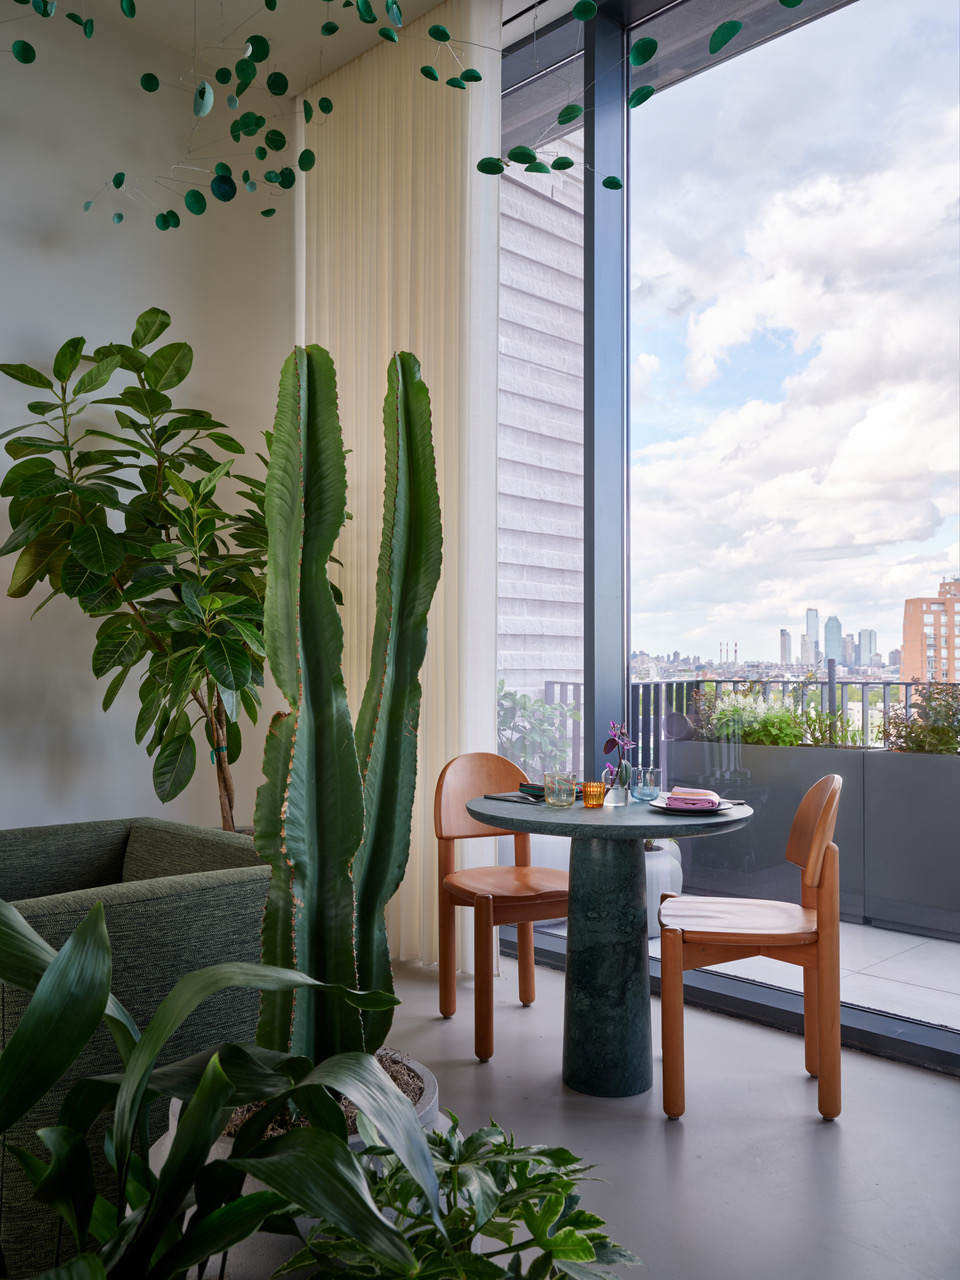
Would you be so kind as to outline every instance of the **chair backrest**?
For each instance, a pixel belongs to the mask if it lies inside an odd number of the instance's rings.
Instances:
[[[471,817],[465,807],[467,801],[488,793],[497,793],[517,790],[520,783],[529,781],[526,774],[516,765],[505,758],[492,753],[475,752],[461,755],[448,762],[439,776],[435,796],[435,828],[438,839],[447,840],[515,834],[479,822]]]
[[[839,775],[827,775],[812,786],[801,800],[792,823],[786,850],[786,859],[804,870],[803,884],[809,887],[816,887],[820,882],[825,851],[834,834],[842,779]]]

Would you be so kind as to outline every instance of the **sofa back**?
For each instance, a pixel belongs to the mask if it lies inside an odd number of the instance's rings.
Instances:
[[[123,879],[124,861],[132,820],[120,819],[4,830],[0,830],[0,898],[12,902],[116,883]]]

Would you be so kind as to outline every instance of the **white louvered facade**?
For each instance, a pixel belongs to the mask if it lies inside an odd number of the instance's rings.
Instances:
[[[582,682],[583,672],[583,227],[582,132],[564,137],[561,150],[578,163],[572,170],[544,175],[527,174],[515,164],[500,180],[499,474],[498,479],[498,672],[508,688],[542,699],[545,681]]]

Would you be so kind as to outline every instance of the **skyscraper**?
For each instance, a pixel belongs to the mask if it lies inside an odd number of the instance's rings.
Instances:
[[[871,629],[861,629],[859,633],[859,662],[862,667],[871,666],[873,658],[877,651],[877,633]]]
[[[856,643],[854,635],[851,632],[843,636],[842,643],[842,661],[844,666],[849,667],[853,667],[857,665],[856,656]]]
[[[819,635],[819,617],[818,610],[814,608],[808,608],[806,611],[806,634],[812,643],[814,655],[819,655],[820,648]]]
[[[824,659],[828,662],[832,657],[838,664],[842,664],[842,627],[838,617],[831,615],[826,621],[824,628]]]
[[[800,662],[803,667],[810,669],[814,667],[816,663],[816,654],[813,638],[807,634],[801,635],[800,658]]]
[[[792,664],[792,638],[790,633],[785,629],[781,629],[780,634],[780,661],[781,665],[788,666]]]

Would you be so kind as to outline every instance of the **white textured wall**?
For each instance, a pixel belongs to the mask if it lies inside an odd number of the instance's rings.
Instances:
[[[514,168],[501,178],[500,341],[499,373],[498,672],[508,687],[542,697],[544,680],[583,681],[583,171],[531,176]],[[564,138],[563,150],[578,162],[583,158],[582,133]]]
[[[0,129],[3,181],[0,187],[0,362],[25,362],[47,369],[61,341],[81,333],[94,345],[130,334],[136,314],[154,304],[172,313],[170,337],[188,340],[196,351],[195,371],[180,390],[183,403],[207,408],[234,430],[251,455],[273,418],[280,364],[293,345],[293,210],[291,205],[268,222],[253,204],[210,205],[200,220],[184,213],[181,230],[159,233],[150,216],[128,213],[122,226],[114,227],[101,199],[87,215],[81,206],[113,172],[158,175],[181,157],[191,120],[189,95],[170,90],[147,96],[137,83],[143,70],[174,79],[185,69],[186,59],[137,35],[136,23],[100,23],[89,42],[59,14],[42,26],[37,63],[24,67],[2,54],[0,81]],[[28,599],[12,600],[4,595],[15,556],[0,560],[0,827],[146,813],[219,826],[219,809],[213,768],[201,753],[196,780],[180,798],[162,807],[151,788],[151,761],[132,736],[138,701],[133,677],[107,715],[99,707],[108,679],[95,681],[89,665],[96,625],[83,617],[73,601],[58,599],[29,621],[44,592],[38,587]],[[266,720],[245,733],[245,753],[236,767],[238,825],[251,822]],[[27,388],[0,377],[0,431],[26,421]],[[0,542],[8,532],[5,500],[0,506]],[[3,452],[0,472],[11,462]]]

